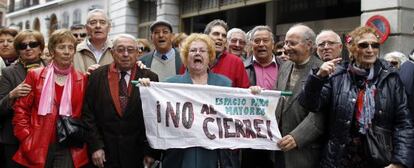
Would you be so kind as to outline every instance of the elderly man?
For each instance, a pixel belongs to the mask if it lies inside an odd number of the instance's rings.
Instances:
[[[90,129],[90,138],[88,142],[89,151],[92,153],[92,163],[100,168],[105,167],[130,168],[129,167],[139,168],[143,167],[143,161],[145,155],[145,160],[153,160],[146,156],[152,152],[146,141],[145,128],[143,118],[139,89],[131,84],[131,80],[136,80],[140,78],[148,78],[152,81],[158,81],[157,75],[149,70],[140,68],[136,65],[138,50],[137,44],[133,36],[125,34],[121,34],[114,38],[113,42],[114,46],[111,51],[115,61],[109,65],[101,66],[90,74],[83,110],[83,119]]]
[[[77,46],[77,52],[74,57],[74,66],[76,70],[83,72],[87,72],[89,67],[93,66],[96,67],[99,65],[104,65],[112,63],[113,59],[110,50],[112,46],[111,42],[108,38],[108,34],[111,28],[111,24],[109,18],[104,10],[100,9],[94,9],[88,13],[87,18],[87,22],[86,27],[87,33],[89,36]]]
[[[207,24],[206,29],[205,27],[204,33],[210,36],[215,43],[215,49],[217,54],[216,59],[214,63],[211,67],[211,71],[225,76],[229,78],[232,82],[233,87],[245,88],[249,88],[249,82],[248,77],[244,69],[244,65],[241,59],[236,56],[225,51],[225,46],[226,48],[227,41],[226,37],[228,28],[227,23],[222,20],[216,19]]]
[[[301,106],[297,100],[297,98],[302,88],[307,76],[312,69],[318,67],[323,63],[318,58],[312,55],[314,46],[315,34],[312,29],[304,25],[298,24],[300,25],[295,25],[289,29],[286,35],[284,47],[287,55],[290,57],[290,61],[285,62],[281,67],[279,72],[278,81],[276,89],[279,90],[292,91],[293,95],[280,100],[276,111],[276,115],[282,136],[282,138],[277,144],[284,152],[282,157],[277,157],[276,162],[284,162],[286,168],[310,168],[317,167],[320,160],[321,148],[320,138],[324,130],[324,118],[320,113],[316,114],[306,110]]]
[[[246,71],[249,77],[250,85],[253,86],[259,86],[264,89],[272,89],[276,86],[279,68],[283,61],[279,58],[276,58],[273,54],[274,40],[272,30],[267,26],[257,26],[252,29],[251,36],[251,42],[253,50],[253,57],[245,61],[245,65]],[[264,150],[259,150],[245,149],[242,153],[242,168],[248,168],[252,167],[261,168],[273,167],[273,162],[271,158],[271,152]]]
[[[343,46],[341,40],[340,36],[338,34],[331,30],[323,30],[316,36],[317,53],[320,59],[325,62],[331,60],[335,58],[341,57],[341,54]]]
[[[75,24],[71,26],[70,29],[72,33],[75,37],[77,41],[75,42],[78,44],[79,44],[86,38],[87,34],[86,28],[85,25],[81,24]]]
[[[0,56],[3,60],[6,66],[9,66],[18,59],[18,56],[13,45],[14,39],[18,32],[14,29],[8,28],[2,28],[4,29],[0,29]]]
[[[246,48],[247,40],[246,33],[242,30],[238,28],[233,28],[229,30],[227,34],[227,38],[228,42],[227,49],[228,52],[237,56],[243,59],[244,60],[246,59],[245,46]]]
[[[179,74],[182,64],[179,52],[173,48],[172,40],[174,35],[171,24],[167,21],[163,20],[158,20],[151,24],[150,28],[151,34],[151,39],[155,47],[155,51],[146,54],[142,56],[141,60],[144,65],[149,68],[154,72],[158,74],[160,81],[164,80],[168,77],[173,76]]]

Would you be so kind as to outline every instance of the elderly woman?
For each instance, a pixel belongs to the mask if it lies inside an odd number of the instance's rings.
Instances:
[[[182,46],[180,55],[187,70],[183,75],[177,75],[166,79],[166,82],[175,83],[182,83],[204,85],[213,85],[231,87],[231,80],[224,76],[210,72],[209,67],[215,59],[216,54],[215,53],[214,43],[207,35],[195,33],[187,37]],[[171,168],[216,168],[220,161],[220,150],[210,150],[199,147],[191,147],[193,148],[179,149],[170,149],[166,151],[162,161],[162,165]],[[149,80],[147,79],[140,81],[145,86],[149,86]]]
[[[13,44],[17,54],[18,54],[18,61],[3,69],[2,76],[0,80],[0,116],[1,120],[0,127],[0,142],[4,147],[4,155],[6,159],[3,165],[5,168],[18,167],[18,166],[12,159],[13,156],[18,149],[19,143],[13,133],[12,122],[14,111],[12,106],[16,99],[22,97],[27,96],[31,90],[31,86],[21,82],[24,80],[29,69],[45,65],[45,63],[40,59],[44,46],[44,39],[41,33],[37,31],[26,30],[21,32],[16,36]]]
[[[347,47],[352,56],[349,63],[338,65],[340,58],[334,59],[323,64],[309,76],[304,89],[298,99],[304,107],[316,112],[322,112],[329,116],[328,125],[328,140],[321,163],[321,167],[362,167],[366,168],[373,167],[385,167],[390,168],[413,167],[414,143],[413,117],[407,107],[407,97],[402,83],[395,69],[390,68],[388,64],[378,58],[380,43],[377,35],[374,29],[367,27],[358,27],[349,34],[352,39]],[[372,135],[383,138],[377,154],[389,155],[384,160],[374,156],[372,150],[375,145],[369,146],[374,139]]]
[[[64,116],[75,118],[79,118],[81,114],[81,109],[83,102],[84,93],[87,80],[83,74],[75,71],[72,64],[74,55],[76,50],[76,39],[69,30],[62,29],[54,32],[49,39],[49,49],[52,59],[51,63],[46,67],[34,69],[29,71],[24,82],[31,90],[28,95],[17,99],[13,107],[15,111],[13,119],[14,133],[20,142],[19,148],[13,158],[16,162],[24,166],[29,167],[49,168],[56,167],[65,168],[80,167],[87,164],[88,160],[86,148],[85,144],[79,148],[65,145],[58,143],[57,133],[57,122],[59,117]],[[34,47],[35,39],[25,41],[25,47]],[[39,48],[39,52],[43,50]]]

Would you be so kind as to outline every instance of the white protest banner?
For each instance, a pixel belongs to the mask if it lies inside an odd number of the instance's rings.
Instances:
[[[179,84],[155,82],[151,82],[149,87],[139,86],[140,91],[147,137],[152,148],[159,149],[201,147],[209,149],[227,148],[229,149],[246,148],[272,150],[280,150],[275,143],[281,139],[281,136],[275,116],[275,110],[279,100],[281,93],[280,91],[263,91],[259,95],[254,95],[250,93],[249,89],[245,89],[204,85]]]

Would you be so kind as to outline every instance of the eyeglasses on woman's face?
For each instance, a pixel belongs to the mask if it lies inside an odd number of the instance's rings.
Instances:
[[[380,47],[380,44],[376,42],[372,43],[364,42],[360,43],[358,43],[358,47],[361,49],[365,49],[369,47],[370,46],[372,47],[370,48],[377,49]]]
[[[40,43],[35,41],[32,41],[28,43],[21,43],[17,45],[17,49],[20,50],[24,50],[28,48],[28,47],[33,49],[34,48],[38,47],[39,45],[40,47]]]

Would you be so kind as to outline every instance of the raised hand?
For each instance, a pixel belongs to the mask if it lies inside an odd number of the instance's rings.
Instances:
[[[335,72],[336,68],[336,65],[343,59],[341,58],[336,58],[334,59],[333,59],[329,61],[323,63],[319,69],[319,70],[316,75],[321,78],[323,78],[330,75]]]

